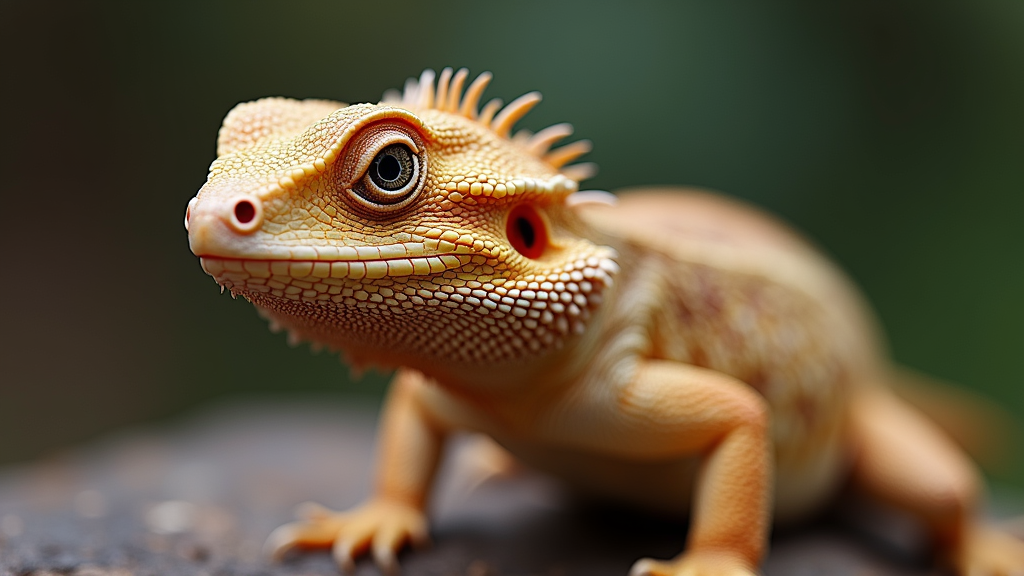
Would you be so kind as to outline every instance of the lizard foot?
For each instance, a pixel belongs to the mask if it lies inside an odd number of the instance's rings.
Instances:
[[[636,561],[631,570],[629,576],[755,576],[756,572],[746,561],[734,555],[718,552],[694,552],[683,554],[677,558],[670,561],[660,561],[647,558]]]
[[[1024,542],[1012,535],[991,527],[977,525],[972,528],[967,536],[963,549],[955,560],[957,571],[961,576],[1024,576]]]
[[[272,532],[265,545],[265,553],[277,562],[292,549],[331,548],[334,559],[347,573],[354,569],[356,558],[369,550],[377,565],[385,574],[396,574],[398,567],[396,554],[407,542],[419,546],[429,543],[426,518],[420,510],[406,504],[381,500],[372,500],[348,512],[336,512],[313,503],[302,504],[296,511],[301,520],[278,527]]]

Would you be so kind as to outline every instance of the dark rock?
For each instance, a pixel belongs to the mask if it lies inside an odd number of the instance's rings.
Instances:
[[[368,494],[372,470],[376,406],[346,407],[330,402],[249,402],[213,409],[169,429],[131,432],[50,460],[0,470],[0,576],[129,576],[336,575],[340,572],[326,552],[295,554],[279,565],[267,564],[260,549],[271,529],[291,519],[294,505],[312,500],[340,510],[357,504]],[[443,467],[432,509],[432,549],[403,552],[400,557],[405,575],[470,576],[625,576],[634,560],[644,556],[667,558],[679,553],[685,540],[685,523],[653,519],[622,510],[578,505],[551,480],[531,472],[486,482],[470,490],[460,471],[458,447]],[[926,558],[910,539],[871,540],[832,516],[800,529],[777,534],[765,570],[768,575],[855,574],[931,574]],[[356,575],[373,575],[379,572],[365,559],[357,565]]]

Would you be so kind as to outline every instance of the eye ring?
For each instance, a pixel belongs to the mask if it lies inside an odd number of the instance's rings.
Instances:
[[[362,157],[361,168],[356,174],[360,174],[347,189],[350,199],[363,207],[378,213],[390,213],[410,205],[417,199],[425,181],[426,159],[421,146],[406,134],[388,131],[372,139],[360,153]]]
[[[384,120],[361,127],[350,139],[332,173],[335,185],[350,208],[368,218],[389,218],[417,204],[428,181],[429,158],[423,136],[414,127],[400,121]]]

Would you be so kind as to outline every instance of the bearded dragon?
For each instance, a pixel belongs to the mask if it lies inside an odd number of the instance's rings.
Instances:
[[[804,517],[827,503],[845,482],[923,520],[944,560],[960,574],[1006,574],[1024,570],[1024,544],[974,520],[980,482],[973,464],[936,427],[888,390],[895,373],[882,348],[876,323],[861,297],[840,271],[798,235],[754,208],[706,192],[642,189],[618,194],[579,191],[579,182],[594,173],[591,164],[569,164],[591,149],[586,140],[551,148],[573,131],[567,123],[512,135],[513,125],[541,99],[534,91],[502,107],[498,99],[478,107],[491,74],[481,74],[464,90],[469,73],[446,68],[437,76],[428,70],[376,104],[270,98],[237,105],[225,118],[207,181],[188,205],[185,220],[191,249],[218,285],[252,302],[273,327],[286,329],[292,338],[341,350],[354,366],[398,367],[383,412],[375,491],[367,503],[345,513],[308,507],[304,519],[274,531],[267,546],[276,557],[292,548],[329,547],[342,567],[368,551],[383,569],[395,569],[398,549],[427,538],[425,507],[446,437],[458,429],[486,433],[522,462],[556,475],[583,492],[658,511],[691,515],[686,550],[671,560],[640,559],[632,575],[750,575],[759,569],[771,523]]]

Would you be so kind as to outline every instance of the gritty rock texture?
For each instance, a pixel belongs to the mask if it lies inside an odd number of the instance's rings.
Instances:
[[[347,508],[368,495],[372,470],[376,407],[347,407],[327,401],[293,403],[262,401],[218,406],[168,428],[135,431],[43,461],[0,470],[0,576],[339,575],[327,553],[295,554],[278,566],[266,562],[261,553],[262,543],[273,528],[291,519],[294,506],[309,499],[336,508]],[[670,557],[683,549],[685,523],[654,519],[618,510],[577,503],[551,480],[529,472],[475,484],[465,440],[450,451],[437,488],[432,527],[434,547],[401,556],[404,575],[526,576],[625,576],[633,561],[643,556]],[[883,525],[882,536],[865,536],[846,513],[777,534],[765,570],[768,575],[855,574],[933,574],[909,531],[897,522],[875,517],[859,524]],[[378,574],[376,567],[364,560],[357,566],[357,575]]]

